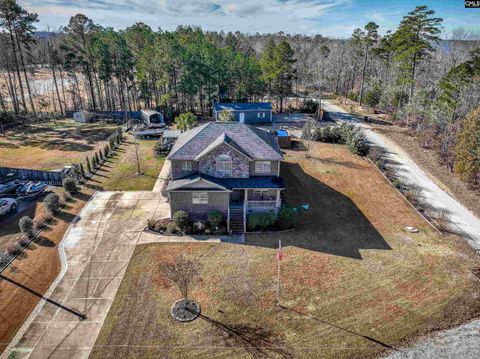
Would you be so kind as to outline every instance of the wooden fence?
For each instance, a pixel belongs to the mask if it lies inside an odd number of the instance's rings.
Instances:
[[[4,167],[0,167],[0,177],[6,177],[8,174],[13,173],[18,176],[22,179],[33,181],[43,181],[48,183],[52,185],[61,185],[64,178],[70,176],[74,168],[67,167],[61,170],[55,171],[48,171],[28,169],[14,168]]]

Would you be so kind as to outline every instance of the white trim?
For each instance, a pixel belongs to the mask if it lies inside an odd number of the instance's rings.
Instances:
[[[205,204],[209,204],[209,196],[207,191],[195,191],[193,192],[192,193],[192,204],[200,204],[198,205]]]
[[[277,177],[280,177],[280,169],[281,161],[276,161],[278,162],[277,171]]]
[[[216,187],[222,189],[226,191],[230,191],[227,188],[210,181],[206,179],[202,178],[199,178],[189,183],[184,185],[185,186],[203,181]],[[182,186],[166,191],[169,192],[176,191],[184,187]]]

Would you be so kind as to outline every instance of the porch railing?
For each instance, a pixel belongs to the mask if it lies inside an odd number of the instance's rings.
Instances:
[[[267,211],[273,210],[277,208],[277,201],[275,200],[273,201],[244,201],[246,202],[247,210],[251,210],[262,211],[262,210]]]

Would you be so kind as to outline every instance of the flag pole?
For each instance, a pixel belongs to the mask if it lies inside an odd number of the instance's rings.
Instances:
[[[279,240],[279,247],[277,257],[277,299],[276,297],[277,307],[279,304],[281,287],[280,280],[281,262],[281,254],[282,250],[281,245],[281,240]]]

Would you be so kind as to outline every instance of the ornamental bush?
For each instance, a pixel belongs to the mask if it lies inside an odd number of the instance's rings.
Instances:
[[[225,221],[225,217],[224,217],[223,213],[222,213],[218,211],[209,211],[207,217],[208,215],[208,221],[211,227],[216,229],[217,228]]]
[[[71,195],[76,193],[78,191],[78,187],[76,181],[72,178],[66,178],[62,180],[62,185],[65,191]]]
[[[275,223],[277,218],[275,214],[276,213],[252,213],[248,215],[247,220],[247,226],[248,230],[254,231],[257,230],[264,230],[271,226]]]
[[[349,149],[351,152],[360,156],[365,156],[368,154],[370,147],[363,132],[364,131],[358,130],[347,140],[346,144]]]
[[[54,193],[52,193],[45,197],[43,203],[47,211],[52,215],[53,215],[58,211],[60,204],[60,199],[58,195]]]
[[[295,227],[297,220],[297,214],[292,207],[288,206],[289,205],[285,205],[280,208],[278,215],[277,222],[280,228],[285,230],[287,229],[291,229]]]
[[[28,238],[32,238],[33,236],[33,232],[34,224],[33,220],[29,217],[27,216],[23,216],[19,221],[19,227],[22,233],[28,237]]]
[[[178,211],[173,214],[173,223],[182,231],[188,228],[189,224],[189,218],[188,214],[184,211]]]

